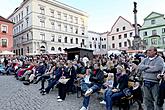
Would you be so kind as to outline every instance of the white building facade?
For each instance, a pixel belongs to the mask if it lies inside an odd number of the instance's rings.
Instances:
[[[107,36],[108,32],[102,33],[100,33],[92,31],[88,31],[88,45],[87,46],[88,48],[93,50],[94,52],[94,54],[105,54],[107,50]]]
[[[127,20],[124,18],[120,16],[119,17],[114,24],[111,29],[111,30],[108,35],[108,50],[115,50],[113,49],[121,50],[125,50],[130,49],[128,48],[132,46],[132,42],[134,38],[133,35],[134,37],[134,28],[132,24]]]
[[[36,54],[47,53],[54,53],[63,52],[63,49],[73,47],[86,47],[87,45],[87,25],[88,17],[87,13],[84,12],[75,8],[62,3],[55,0],[24,0],[19,7],[15,9],[15,11],[7,18],[10,20],[14,22],[15,23],[13,31],[14,33],[14,52],[18,55],[24,55],[28,53]]]

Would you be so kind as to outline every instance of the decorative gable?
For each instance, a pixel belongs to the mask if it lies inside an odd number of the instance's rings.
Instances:
[[[160,17],[164,17],[164,15],[156,12],[152,12],[143,20],[147,20],[154,19]]]

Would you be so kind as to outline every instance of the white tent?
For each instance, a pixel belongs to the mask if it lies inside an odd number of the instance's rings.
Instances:
[[[10,51],[5,51],[7,50],[3,51],[0,53],[0,55],[13,55],[16,54]]]

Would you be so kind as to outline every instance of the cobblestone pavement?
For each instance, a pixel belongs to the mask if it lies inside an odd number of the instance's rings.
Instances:
[[[43,96],[39,93],[40,84],[35,85],[33,84],[26,86],[28,85],[23,85],[23,83],[22,82],[15,79],[14,76],[0,76],[0,110],[79,110],[81,107],[83,98],[76,98],[76,94],[71,94],[67,95],[66,100],[62,102],[57,102],[57,98],[56,100],[57,94],[57,89],[54,90],[50,92],[51,93]],[[105,108],[104,106],[99,104],[100,99],[99,101],[95,96],[92,96],[90,100],[90,104],[89,109],[92,110],[105,110]],[[131,107],[131,110],[136,110],[136,105],[135,105]],[[113,109],[115,110],[119,110],[118,109],[114,107]]]

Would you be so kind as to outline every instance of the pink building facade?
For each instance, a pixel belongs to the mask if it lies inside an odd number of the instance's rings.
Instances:
[[[0,17],[0,51],[5,51],[3,50],[12,51],[13,49],[13,26],[14,24],[10,21],[6,19],[1,16]]]

